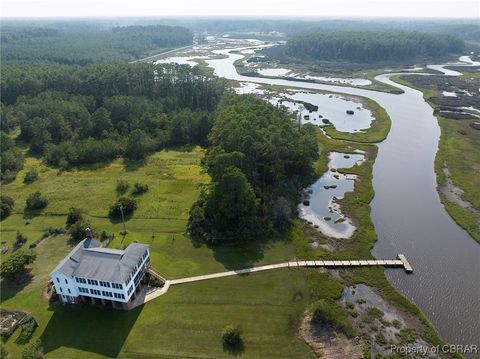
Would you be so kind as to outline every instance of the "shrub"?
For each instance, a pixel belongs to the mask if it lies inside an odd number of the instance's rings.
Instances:
[[[21,344],[25,344],[29,342],[34,332],[38,326],[38,324],[34,317],[28,316],[25,321],[25,319],[24,319],[22,324],[21,325],[21,331],[17,339],[16,338],[16,343]]]
[[[67,215],[66,223],[66,227],[68,228],[75,223],[79,221],[83,221],[83,211],[79,208],[71,207]]]
[[[25,346],[22,352],[22,359],[39,359],[43,358],[43,351],[42,344],[40,339],[37,339],[37,340]]]
[[[414,334],[414,330],[409,328],[402,328],[396,335],[398,338],[399,336],[400,342],[401,344],[405,344],[414,342],[416,340],[416,336]]]
[[[116,191],[119,194],[125,194],[128,190],[130,186],[128,182],[123,180],[119,180],[118,182],[117,180]]]
[[[381,310],[375,307],[368,307],[366,310],[366,311],[369,315],[377,318],[380,319],[384,316],[384,312]]]
[[[123,198],[118,199],[118,201],[110,207],[109,213],[109,217],[111,218],[115,218],[119,219],[122,218],[122,209],[123,211],[123,215],[126,217],[130,216],[134,212],[137,207],[137,204],[135,199],[126,197],[121,197]]]
[[[222,332],[222,336],[223,344],[226,348],[231,349],[237,349],[241,347],[243,342],[241,335],[242,334],[240,328],[236,327],[232,325],[227,325],[229,326],[224,327]]]
[[[61,235],[67,233],[67,232],[64,228],[48,227],[48,229],[47,227],[42,235],[42,237],[40,240],[48,237],[51,236]]]
[[[386,345],[387,343],[385,336],[381,333],[378,333],[376,336],[376,340],[377,344],[382,345]]]
[[[45,208],[48,204],[48,200],[44,197],[42,195],[38,190],[37,192],[30,194],[26,200],[26,209],[29,210],[39,210]]]
[[[69,234],[71,239],[78,242],[79,241],[83,240],[85,237],[85,230],[86,228],[90,228],[90,223],[84,220],[80,220],[71,225],[68,231]]]
[[[149,276],[145,276],[145,280],[146,284],[155,287],[162,287],[164,283],[158,278],[152,275],[147,275]]]
[[[13,244],[14,250],[18,249],[21,247],[27,242],[28,238],[24,235],[21,232],[17,231],[16,238]]]
[[[349,337],[353,337],[355,333],[353,328],[348,320],[346,313],[342,309],[342,308],[333,302],[323,300],[319,300],[314,307],[313,313],[312,320],[321,324],[332,327],[333,329],[343,333]]]
[[[26,174],[24,178],[24,183],[28,184],[32,183],[38,179],[39,177],[38,171],[35,169],[30,169]]]
[[[138,182],[134,184],[134,188],[132,194],[137,195],[139,195],[145,193],[149,190],[149,186],[146,184],[138,183]]]
[[[397,329],[400,329],[402,327],[402,323],[399,320],[395,319],[392,321],[392,325]]]
[[[18,251],[13,254],[7,259],[3,261],[0,266],[0,274],[1,278],[10,279],[21,273],[25,270],[26,266],[34,262],[36,258],[36,254],[31,251]]]
[[[108,241],[110,241],[114,239],[114,234],[109,234],[105,231],[102,231],[99,238],[101,242]]]
[[[0,196],[0,219],[3,219],[9,216],[11,213],[15,204],[15,202],[11,197],[5,196],[1,195],[3,196]]]

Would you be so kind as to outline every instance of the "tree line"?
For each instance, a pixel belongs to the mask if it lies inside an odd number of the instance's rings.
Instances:
[[[213,181],[202,193],[190,212],[188,230],[194,239],[215,243],[234,242],[250,240],[271,230],[288,228],[295,213],[299,190],[312,181],[314,174],[312,163],[319,156],[314,127],[310,125],[299,127],[295,125],[287,112],[251,95],[231,95],[224,98],[217,109],[209,137],[210,144],[203,165]]]
[[[77,165],[111,160],[121,155],[134,160],[141,159],[153,151],[169,146],[206,145],[212,122],[212,114],[225,90],[224,80],[207,75],[198,68],[191,69],[188,65],[166,64],[156,65],[143,63],[133,64],[122,64],[112,63],[84,66],[65,65],[61,66],[41,63],[21,63],[4,65],[1,82],[2,96],[2,138],[1,173],[3,181],[13,180],[23,164],[23,154],[9,134],[16,129],[21,129],[17,140],[28,144],[30,153],[42,156],[49,165],[65,168]]]
[[[382,31],[315,31],[299,34],[288,39],[284,51],[287,56],[309,61],[317,60],[338,61],[347,61],[364,63],[381,62],[393,62],[406,61],[422,58],[432,58],[462,52],[465,47],[464,41],[454,36],[443,34],[432,34],[416,32],[390,31]]]
[[[6,61],[14,60],[19,61],[23,60],[30,61],[49,61],[66,64],[85,64],[105,62],[115,60],[122,60],[127,61],[137,59],[154,50],[184,46],[192,43],[193,35],[191,31],[184,27],[159,25],[139,26],[121,26],[111,27],[106,29],[102,26],[86,29],[82,26],[73,24],[66,29],[58,28],[51,26],[8,25],[2,26],[1,40],[2,46],[1,60]]]

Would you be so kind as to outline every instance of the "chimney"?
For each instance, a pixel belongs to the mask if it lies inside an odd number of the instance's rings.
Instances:
[[[87,227],[85,230],[86,239],[87,238],[92,238],[92,233],[91,229]]]

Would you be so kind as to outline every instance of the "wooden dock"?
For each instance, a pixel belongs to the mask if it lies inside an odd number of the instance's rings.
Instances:
[[[299,260],[268,265],[241,269],[196,276],[170,280],[168,281],[170,285],[180,284],[218,278],[237,275],[247,274],[283,268],[308,268],[323,267],[328,269],[337,268],[343,268],[369,266],[398,267],[402,267],[408,273],[412,273],[413,269],[403,254],[399,254],[398,259],[392,260],[323,260],[305,261]]]
[[[413,269],[403,254],[399,254],[396,260],[336,260],[328,260],[324,261],[320,260],[314,261],[302,261],[300,260],[288,262],[288,268],[313,267],[338,268],[352,267],[371,266],[398,267],[403,267],[406,273],[412,273]]]

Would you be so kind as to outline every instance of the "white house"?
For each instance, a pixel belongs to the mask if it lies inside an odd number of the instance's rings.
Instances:
[[[132,243],[124,250],[103,248],[99,242],[91,237],[91,231],[87,229],[87,237],[78,244],[57,266],[50,274],[58,296],[63,303],[73,303],[86,302],[106,304],[110,304],[115,308],[128,309],[132,299],[134,299],[140,283],[148,269],[150,261],[148,244]]]

